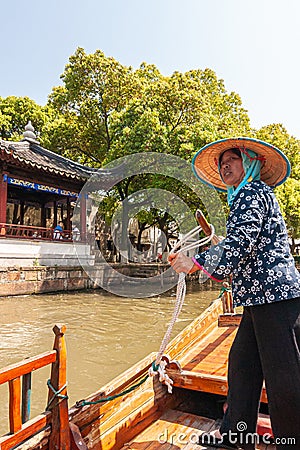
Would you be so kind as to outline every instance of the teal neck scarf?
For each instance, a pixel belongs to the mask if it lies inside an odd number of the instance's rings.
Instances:
[[[245,174],[243,179],[236,189],[234,186],[227,186],[227,201],[230,207],[231,206],[237,194],[240,190],[242,188],[249,182],[253,181],[260,180],[261,160],[256,153],[251,150],[243,151],[243,149],[240,149],[241,151],[242,162]],[[218,165],[219,169],[220,174],[220,165]]]

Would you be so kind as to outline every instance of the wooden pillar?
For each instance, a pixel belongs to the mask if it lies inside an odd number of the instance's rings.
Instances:
[[[66,226],[67,230],[72,231],[71,220],[71,210],[70,197],[67,197],[67,213]]]
[[[24,213],[25,207],[24,202],[25,201],[21,200],[20,205],[20,225],[24,225]]]
[[[58,222],[57,217],[57,204],[56,200],[53,201],[54,213],[54,222],[53,227],[55,228]]]
[[[7,188],[6,173],[2,172],[1,174],[0,187],[0,223],[6,223],[7,200]]]
[[[41,203],[41,226],[45,228],[46,226],[46,210],[44,202],[42,205]]]
[[[60,221],[63,221],[64,223],[64,205],[65,204],[61,203],[60,208]]]
[[[59,391],[60,396],[65,396],[65,398],[57,397],[53,399],[55,396],[51,388],[49,389],[48,404],[49,405],[47,409],[52,411],[52,430],[49,441],[49,450],[70,450],[70,436],[68,410],[67,388],[66,385],[67,381],[66,374],[66,345],[64,335],[66,329],[65,325],[55,325],[53,329],[55,336],[54,346],[53,348],[57,353],[56,361],[52,363],[51,376],[50,382],[52,387],[57,392]]]
[[[86,206],[86,197],[84,193],[81,193],[80,202],[80,222],[81,228],[80,230],[81,240],[85,242],[87,237],[87,228],[86,213],[87,215]]]

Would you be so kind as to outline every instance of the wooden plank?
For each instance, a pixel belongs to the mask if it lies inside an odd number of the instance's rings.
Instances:
[[[173,406],[177,400],[175,397],[167,393],[167,389],[156,378],[152,387],[153,379],[147,381],[148,387],[141,387],[137,390],[125,396],[121,402],[116,406],[113,401],[105,403],[106,412],[103,412],[103,407],[98,405],[98,411],[102,413],[99,418],[82,427],[81,433],[86,443],[91,442],[97,447],[96,442],[107,450],[113,448],[119,448],[125,442],[150,424],[150,423],[158,418],[164,408]]]
[[[204,339],[200,341],[190,348],[181,362],[180,360],[181,365],[184,370],[203,371],[213,372],[217,368],[219,371],[222,366],[224,369],[224,375],[226,374],[227,368],[227,363],[229,351],[236,332],[236,328],[219,328],[216,326],[214,330]]]
[[[46,412],[26,422],[19,431],[12,435],[8,435],[0,437],[0,446],[1,450],[9,450],[11,449],[25,440],[49,426],[51,418],[51,412]]]
[[[214,431],[219,429],[221,424],[221,420],[219,419],[217,419],[209,430],[201,430],[201,435],[205,433]],[[206,450],[207,448],[212,449],[216,448],[214,447],[210,447],[206,445],[203,446],[199,444],[197,447],[197,448],[197,449],[201,449]],[[184,450],[192,450],[196,449],[196,447],[194,446],[189,445],[185,447],[184,446]]]
[[[178,335],[171,341],[166,350],[166,354],[168,354],[171,359],[177,359],[181,357],[181,354],[184,354],[188,348],[192,348],[196,341],[204,339],[216,326],[219,314],[221,314],[222,310],[222,304],[220,299],[218,299],[213,302],[211,306],[204,311],[201,315],[190,324]]]
[[[97,426],[94,421],[92,425],[94,428],[96,425],[100,434],[102,434],[113,428],[116,424],[120,423],[125,420],[125,422],[133,418],[136,410],[145,406],[145,408],[150,407],[147,405],[155,405],[154,393],[151,385],[148,389],[140,389],[132,394],[127,396],[127,398],[123,398],[119,403],[118,407],[112,404],[108,407],[104,413],[104,408],[100,409],[101,416]],[[85,435],[86,433],[86,426],[82,430],[82,434]],[[156,401],[160,401],[157,398]]]
[[[197,445],[199,435],[210,430],[215,425],[215,420],[176,410],[167,410],[161,417],[142,432],[133,438],[130,442],[126,443],[122,450],[128,449],[133,450],[155,450],[177,448],[187,448],[191,446]]]
[[[181,425],[180,420],[181,412],[174,410],[168,410],[166,413],[142,432],[137,435],[127,446],[128,447],[133,450],[141,449],[154,450],[158,448],[163,449],[168,449],[172,443],[173,444],[175,440],[178,435],[178,429]]]
[[[7,382],[15,378],[20,377],[24,375],[47,365],[54,362],[56,358],[56,351],[49,351],[33,357],[31,357],[25,360],[8,366],[0,370],[0,384]]]
[[[102,448],[106,450],[119,450],[128,440],[132,439],[135,435],[143,430],[160,417],[161,413],[153,403],[154,402],[149,402],[149,403],[134,411],[130,418],[124,419],[124,421],[117,423],[114,427],[103,434],[100,434],[96,422],[90,428],[88,436],[85,437],[85,441],[89,448]],[[92,447],[87,444],[90,442],[94,443]]]
[[[219,423],[216,427],[216,420],[208,418],[191,414],[187,415],[195,418],[187,425],[186,420],[181,418],[181,422],[180,431],[183,434],[179,434],[177,440],[175,440],[175,444],[180,448],[187,450],[192,449],[199,449],[199,443],[198,445],[199,438],[203,433],[207,433],[216,428],[219,427]]]
[[[218,326],[221,327],[228,327],[233,326],[238,327],[240,324],[242,318],[242,314],[235,314],[228,313],[224,314],[221,314],[218,319]]]
[[[61,397],[57,397],[55,393],[49,388],[48,404],[49,408],[48,409],[52,411],[52,430],[49,442],[49,450],[54,450],[58,449],[63,450],[70,450],[70,432],[69,427],[68,404],[67,390],[66,369],[66,345],[64,336],[66,329],[65,325],[55,325],[53,329],[55,335],[54,346],[53,348],[57,354],[56,359],[52,364],[51,375],[50,382],[55,391],[58,392]]]
[[[21,415],[21,382],[20,377],[14,379],[9,381],[9,415],[10,433],[15,433],[20,430],[22,426]]]
[[[228,388],[226,376],[218,376],[206,373],[187,371],[183,370],[183,371],[166,370],[168,374],[173,381],[175,387],[185,388],[189,389],[221,395],[227,395]],[[262,391],[261,402],[267,403],[266,391],[264,386]]]

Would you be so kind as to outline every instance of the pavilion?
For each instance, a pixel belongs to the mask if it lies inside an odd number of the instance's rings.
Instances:
[[[77,265],[76,252],[81,251],[90,259],[90,250],[87,238],[86,209],[86,196],[80,193],[88,179],[99,170],[81,164],[59,155],[42,147],[36,137],[33,127],[30,122],[26,125],[22,140],[18,142],[0,140],[0,266],[17,265],[31,265],[35,263],[42,265]],[[72,227],[72,216],[76,202],[80,202],[80,230],[76,229],[76,236]],[[64,229],[59,241],[55,239],[53,230],[60,221]],[[74,250],[73,240],[76,241],[76,251]],[[103,176],[108,172],[103,169]]]
[[[19,142],[13,142],[0,140],[0,166],[1,170],[0,191],[0,216],[1,232],[7,236],[12,234],[21,237],[27,236],[31,233],[38,232],[41,238],[52,238],[50,231],[56,226],[59,221],[63,221],[66,232],[65,236],[71,238],[71,228],[72,204],[77,201],[79,193],[87,180],[96,170],[65,158],[40,146],[36,138],[31,122],[25,127],[24,138]]]

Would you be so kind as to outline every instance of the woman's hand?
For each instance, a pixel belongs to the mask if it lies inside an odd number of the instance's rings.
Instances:
[[[199,267],[193,262],[192,258],[189,257],[182,253],[171,253],[168,258],[168,260],[173,269],[178,273],[184,272],[185,273],[193,273],[198,270],[199,270]]]

